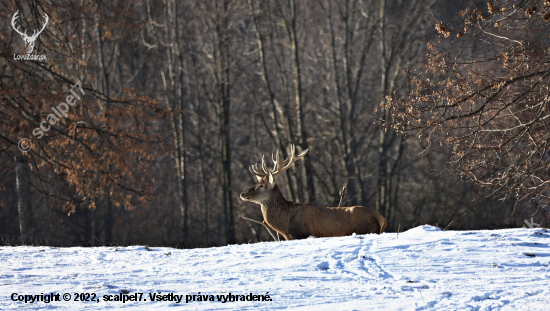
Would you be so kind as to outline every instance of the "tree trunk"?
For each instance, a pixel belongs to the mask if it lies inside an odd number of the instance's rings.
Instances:
[[[20,235],[22,244],[31,241],[34,237],[34,233],[32,212],[31,201],[30,180],[28,160],[27,156],[15,156],[16,166],[16,185],[18,201],[18,209],[20,225]]]
[[[96,230],[95,213],[95,209],[89,209],[90,221],[90,246],[95,246],[96,244],[97,237],[96,236]]]
[[[228,39],[228,18],[229,2],[226,0],[223,3],[217,26],[218,46],[218,54],[217,68],[220,83],[219,88],[220,94],[220,109],[219,114],[221,146],[222,194],[223,198],[224,214],[226,229],[226,238],[228,244],[236,244],[236,236],[234,222],[232,195],[231,166],[231,150],[230,127],[230,111],[231,101],[230,94],[231,90],[230,83],[230,49]]]
[[[388,193],[387,184],[387,173],[388,169],[387,164],[387,156],[386,133],[384,128],[379,128],[379,157],[377,183],[378,191],[376,208],[382,216],[386,216],[386,210]],[[381,64],[381,84],[380,88],[382,95],[382,101],[387,94],[388,80],[385,37],[384,27],[385,13],[385,0],[380,0],[380,23],[379,27],[380,35],[380,49],[382,61]],[[383,105],[381,108],[381,119],[383,123],[386,118],[386,112]]]
[[[226,226],[226,236],[228,244],[236,244],[236,238],[234,224],[233,209],[233,205],[231,193],[231,154],[229,120],[230,116],[229,115],[230,99],[227,97],[223,99],[221,117],[221,124],[220,133],[222,146],[222,188],[223,196],[224,214]]]
[[[290,0],[289,4],[291,17],[291,29],[290,33],[291,37],[292,59],[292,74],[295,97],[296,111],[297,135],[299,148],[298,153],[308,148],[308,137],[304,122],[304,103],[302,91],[302,78],[299,54],[299,46],[297,28],[297,16],[295,0]],[[302,191],[303,183],[298,183],[298,188],[299,194],[304,202],[315,202],[315,191],[313,179],[313,175],[311,162],[308,157],[304,157],[305,177],[305,191]]]
[[[104,223],[105,231],[104,244],[113,244],[113,235],[114,213],[112,201],[109,193],[107,196],[107,210],[104,217]]]

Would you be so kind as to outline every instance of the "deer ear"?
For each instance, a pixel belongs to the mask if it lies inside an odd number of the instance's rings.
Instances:
[[[260,182],[262,181],[262,177],[261,177],[257,175],[255,175],[259,183]]]
[[[269,180],[268,178],[269,184],[274,184],[274,179],[272,174],[271,173],[270,171],[269,176]]]

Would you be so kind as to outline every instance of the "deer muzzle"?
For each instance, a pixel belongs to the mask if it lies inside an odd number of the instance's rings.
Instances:
[[[244,192],[240,194],[240,198],[245,201],[248,201],[250,198],[250,196],[247,196],[247,191]]]

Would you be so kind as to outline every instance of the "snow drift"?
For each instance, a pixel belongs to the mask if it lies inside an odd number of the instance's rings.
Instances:
[[[138,246],[127,247],[65,248],[43,247],[0,247],[0,309],[39,309],[60,308],[64,310],[98,309],[159,310],[171,307],[183,307],[202,310],[236,309],[357,310],[550,310],[550,231],[542,229],[520,229],[469,231],[445,231],[426,225],[399,234],[391,233],[277,242],[268,242],[203,249],[184,250]],[[45,302],[44,297],[56,295],[60,301]],[[33,302],[24,302],[25,295],[39,297]]]

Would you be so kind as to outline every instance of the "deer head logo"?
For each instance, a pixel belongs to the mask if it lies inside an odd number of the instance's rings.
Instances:
[[[27,29],[23,32],[18,29],[20,28],[15,26],[15,22],[18,17],[18,11],[16,11],[16,12],[13,16],[11,23],[14,30],[21,35],[23,40],[24,40],[27,53],[27,54],[31,54],[33,51],[35,42],[38,36],[45,28],[49,20],[49,18],[47,14],[44,15],[45,21],[43,25],[41,30],[37,31],[38,30],[33,30],[33,34],[30,36],[26,35]]]

